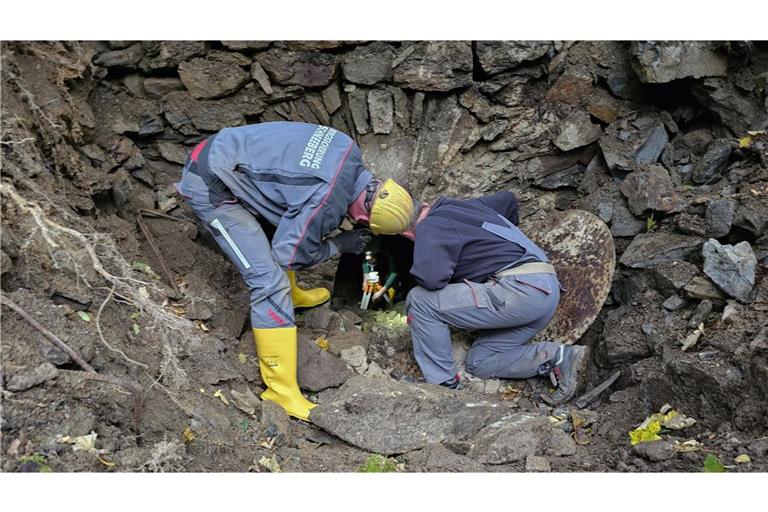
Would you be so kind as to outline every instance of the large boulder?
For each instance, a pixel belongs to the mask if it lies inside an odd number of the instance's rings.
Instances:
[[[330,84],[335,78],[338,65],[338,56],[318,52],[288,51],[274,48],[257,55],[256,59],[267,73],[272,81],[282,85],[295,85],[307,87],[324,87]]]
[[[640,80],[647,83],[664,83],[683,78],[700,78],[726,75],[727,63],[725,56],[714,51],[711,47],[711,43],[700,41],[639,41],[631,43],[632,64]]]
[[[395,84],[407,89],[422,91],[440,91],[444,92],[472,85],[473,56],[470,42],[464,41],[432,41],[415,43],[402,49],[395,59],[393,77]]]
[[[475,50],[480,66],[485,73],[494,74],[517,67],[524,62],[537,60],[548,53],[554,47],[550,41],[477,41]]]
[[[468,456],[482,463],[491,464],[505,464],[524,460],[530,455],[540,455],[544,452],[552,438],[553,430],[549,421],[546,417],[522,413],[515,413],[506,416],[481,430],[473,439],[470,445]]]
[[[710,239],[703,245],[702,252],[704,259],[704,273],[721,289],[730,296],[742,302],[749,302],[752,289],[755,283],[755,275],[757,264],[757,260],[750,244],[745,241],[734,245],[721,245],[716,239]]]
[[[699,102],[712,112],[729,128],[733,131],[735,135],[741,136],[748,130],[752,129],[752,124],[759,124],[766,119],[766,108],[751,97],[745,95],[732,83],[726,79],[720,78],[708,78],[692,86],[691,90]]]
[[[243,69],[243,65],[249,65],[251,61],[245,62],[235,55],[222,52],[210,53],[207,58],[195,58],[190,61],[181,63],[178,68],[179,75],[185,86],[195,99],[211,99],[223,97],[235,92],[251,80],[249,73]]]
[[[394,55],[394,51],[390,45],[384,42],[374,42],[372,44],[358,47],[343,56],[341,62],[344,79],[353,83],[365,85],[373,85],[380,82],[388,80],[392,74],[392,63]]]
[[[480,399],[469,393],[453,391],[436,385],[403,383],[386,378],[373,378],[358,376],[350,379],[337,391],[321,395],[320,405],[311,411],[309,421],[349,443],[369,451],[386,455],[400,454],[444,442],[466,442],[482,429],[510,414],[510,408]]]

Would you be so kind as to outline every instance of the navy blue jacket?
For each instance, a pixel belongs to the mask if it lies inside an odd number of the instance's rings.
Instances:
[[[483,223],[503,224],[498,214],[518,225],[518,202],[513,192],[500,192],[486,197],[463,200],[441,197],[433,205],[428,215],[417,224],[415,232],[414,263],[410,271],[419,285],[428,290],[438,290],[451,283],[464,281],[485,282],[492,274],[507,267],[521,259],[525,253],[524,248],[484,229]],[[534,244],[519,232],[522,243]]]

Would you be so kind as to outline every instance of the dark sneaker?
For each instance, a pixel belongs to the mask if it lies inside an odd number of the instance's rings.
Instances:
[[[441,383],[440,382],[440,386],[455,390],[459,390],[463,388],[461,382],[460,377],[457,373],[453,378]]]
[[[543,395],[542,399],[550,405],[558,405],[566,402],[573,398],[579,389],[581,382],[582,375],[586,367],[588,359],[589,351],[588,347],[566,345],[562,345],[558,351],[557,355],[550,362],[552,368],[549,375],[556,388],[555,392],[550,395]]]

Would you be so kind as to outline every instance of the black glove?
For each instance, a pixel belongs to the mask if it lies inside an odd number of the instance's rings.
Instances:
[[[366,229],[359,229],[355,230],[343,231],[338,235],[329,239],[337,248],[340,253],[348,253],[361,254],[364,250],[366,245],[371,239],[371,232]]]

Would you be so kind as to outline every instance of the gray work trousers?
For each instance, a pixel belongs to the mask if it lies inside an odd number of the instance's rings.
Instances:
[[[412,336],[414,355],[428,383],[441,383],[453,378],[457,373],[452,353],[449,326],[465,329],[482,330],[466,356],[465,365],[467,372],[481,378],[523,379],[537,375],[539,366],[553,358],[561,344],[550,342],[528,343],[533,336],[546,326],[555,313],[560,294],[560,286],[555,274],[537,273],[489,280],[485,283],[469,282],[450,284],[440,290],[429,291],[421,287],[412,288],[407,297],[407,314]]]
[[[179,189],[185,197],[185,201],[212,235],[222,250],[241,273],[250,292],[251,324],[253,328],[289,327],[294,325],[294,312],[289,281],[285,272],[274,260],[271,254],[271,246],[262,228],[254,215],[233,198],[212,204],[211,195],[208,187],[200,176],[191,172],[185,167]]]

